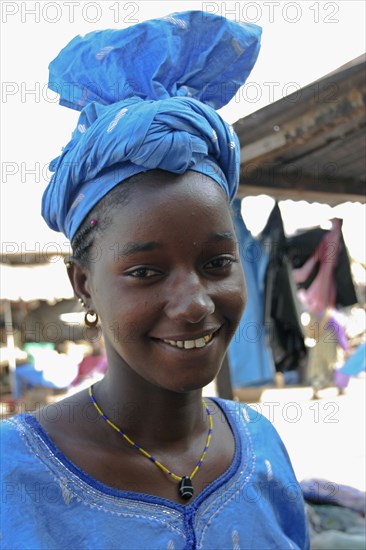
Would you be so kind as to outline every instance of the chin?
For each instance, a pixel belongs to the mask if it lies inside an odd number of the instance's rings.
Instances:
[[[180,384],[176,383],[172,386],[171,380],[169,384],[166,384],[159,386],[173,392],[183,394],[181,393],[186,393],[201,390],[206,386],[211,383],[212,383],[218,373],[218,369],[215,373],[216,374],[199,377],[196,376],[194,379],[190,378],[191,379],[182,380]]]
[[[174,391],[176,393],[182,394],[196,391],[200,391],[208,384],[201,385],[193,384],[191,385],[187,385],[183,387],[177,389],[171,390]]]

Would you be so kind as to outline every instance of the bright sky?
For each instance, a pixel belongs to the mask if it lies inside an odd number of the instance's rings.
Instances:
[[[79,0],[64,2],[1,2],[2,90],[2,173],[1,230],[3,251],[42,250],[55,250],[66,241],[65,237],[48,229],[40,215],[41,196],[49,177],[47,166],[50,160],[59,155],[61,147],[66,144],[76,123],[78,112],[58,106],[56,94],[47,90],[48,64],[75,35],[105,28],[122,28],[143,20],[166,15],[173,12],[196,9],[217,13],[232,19],[256,23],[263,27],[262,49],[257,64],[244,87],[221,113],[226,120],[233,122],[315,80],[361,54],[365,49],[365,5],[363,1],[342,0],[337,2],[319,1],[262,1],[192,2],[113,1],[93,2]]]

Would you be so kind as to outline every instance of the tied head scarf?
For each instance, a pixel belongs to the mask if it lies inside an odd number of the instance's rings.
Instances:
[[[133,175],[157,168],[179,174],[189,170],[200,172],[210,177],[220,185],[231,201],[235,197],[239,181],[240,151],[238,139],[232,128],[214,111],[225,105],[245,82],[259,54],[261,28],[252,24],[236,23],[219,16],[198,11],[189,11],[154,20],[143,22],[123,30],[106,30],[75,37],[50,64],[49,88],[60,94],[60,104],[81,111],[76,129],[61,155],[50,163],[50,170],[54,172],[42,199],[42,215],[52,229],[63,232],[71,241],[85,217],[100,199],[119,183]]]

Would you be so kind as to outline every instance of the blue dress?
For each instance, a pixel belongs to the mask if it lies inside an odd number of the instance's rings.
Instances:
[[[138,549],[142,550],[245,549],[271,550],[276,549],[309,550],[309,541],[303,498],[284,445],[270,422],[256,411],[241,403],[214,399],[223,411],[233,432],[235,441],[235,454],[230,467],[186,506],[160,497],[114,489],[94,479],[77,467],[57,449],[33,415],[21,414],[1,423],[1,447],[2,501],[1,546],[4,550],[45,550],[58,549],[87,550]]]

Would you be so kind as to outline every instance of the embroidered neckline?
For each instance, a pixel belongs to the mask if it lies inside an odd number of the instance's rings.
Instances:
[[[192,502],[184,505],[166,498],[139,492],[116,489],[97,480],[88,474],[76,465],[58,449],[39,422],[32,414],[24,413],[18,416],[18,422],[23,428],[23,436],[27,439],[27,443],[31,448],[41,445],[42,451],[46,452],[48,460],[44,460],[37,454],[40,459],[52,472],[53,476],[59,479],[63,483],[67,479],[69,488],[75,482],[81,491],[88,489],[93,492],[94,500],[97,495],[100,499],[104,498],[110,502],[127,501],[138,502],[140,507],[142,503],[147,505],[152,504],[181,512],[185,510],[196,509],[210,497],[219,488],[229,482],[237,474],[242,462],[242,445],[239,432],[243,428],[248,437],[246,442],[248,447],[247,453],[249,461],[245,466],[246,470],[255,459],[248,429],[244,424],[239,425],[238,421],[232,417],[239,412],[232,410],[231,403],[219,398],[210,398],[221,410],[225,417],[233,434],[235,447],[233,459],[228,468],[215,480],[202,490]],[[24,425],[31,427],[33,431],[29,433],[24,431]],[[68,480],[65,469],[71,473],[72,481]]]

